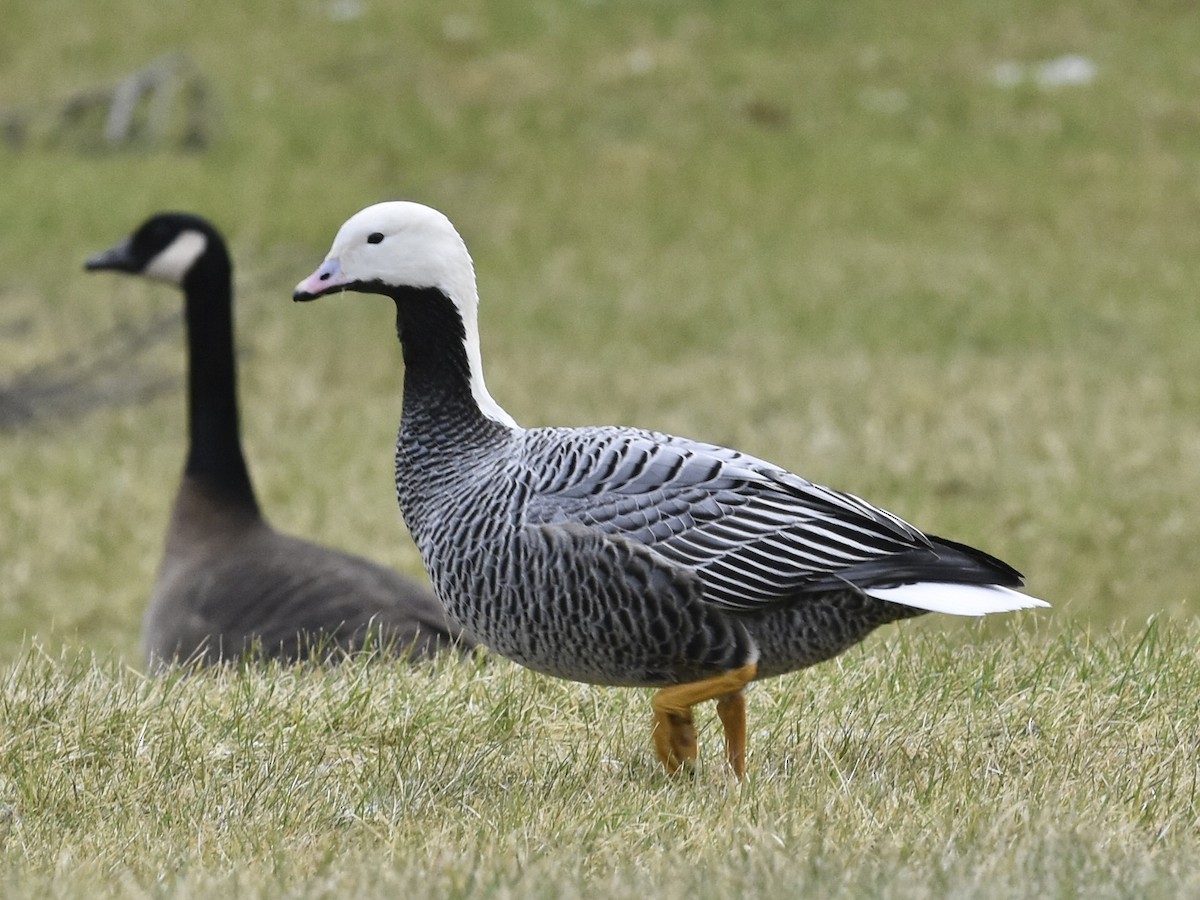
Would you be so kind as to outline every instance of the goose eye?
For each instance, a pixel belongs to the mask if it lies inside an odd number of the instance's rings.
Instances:
[[[383,233],[375,232],[370,234],[367,238],[367,242],[370,244],[378,244],[382,242],[384,238]]]

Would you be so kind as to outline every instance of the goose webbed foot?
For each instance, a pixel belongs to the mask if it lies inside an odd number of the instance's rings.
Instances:
[[[692,772],[697,756],[697,740],[692,711],[693,705],[709,700],[717,700],[718,714],[724,727],[726,756],[733,773],[739,780],[743,777],[746,746],[745,702],[743,689],[756,675],[757,667],[754,663],[707,679],[663,688],[653,698],[653,740],[660,760],[669,773],[673,774],[681,770]]]

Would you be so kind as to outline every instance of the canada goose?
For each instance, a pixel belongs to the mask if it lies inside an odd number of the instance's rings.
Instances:
[[[170,523],[164,554],[144,622],[143,647],[152,667],[186,659],[206,663],[240,658],[249,650],[290,660],[360,648],[368,641],[420,657],[446,646],[470,647],[473,643],[450,624],[432,594],[417,583],[361,558],[275,531],[261,514],[241,449],[232,318],[232,265],[222,235],[206,219],[182,213],[163,213],[151,217],[123,243],[86,261],[86,269],[125,272],[175,284],[183,289],[188,350],[189,448]]]
[[[929,610],[971,616],[1048,604],[1012,590],[1024,583],[1018,571],[980,550],[929,535],[857,497],[814,484],[771,463],[720,446],[631,428],[603,427],[522,429],[491,397],[484,382],[477,319],[478,298],[472,261],[459,234],[443,214],[417,203],[389,202],[366,208],[342,225],[325,260],[293,293],[297,301],[345,290],[382,294],[394,299],[405,365],[402,418],[395,455],[398,501],[442,603],[451,615],[489,648],[539,672],[584,682],[660,688],[653,701],[656,751],[669,772],[691,764],[697,752],[691,707],[714,698],[725,729],[727,759],[738,778],[743,775],[746,734],[743,686],[755,679],[777,675],[831,658],[882,624]]]

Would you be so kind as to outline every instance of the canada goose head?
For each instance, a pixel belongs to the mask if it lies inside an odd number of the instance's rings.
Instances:
[[[195,215],[173,212],[154,214],[118,245],[85,261],[88,271],[116,271],[161,281],[182,289],[187,346],[189,447],[184,476],[202,481],[211,495],[218,493],[242,512],[258,517],[258,508],[241,449],[236,384],[236,362],[233,337],[231,265],[224,240],[209,222]]]
[[[85,263],[85,268],[90,271],[107,270],[124,272],[162,281],[182,287],[205,254],[217,250],[221,259],[227,259],[223,242],[211,224],[200,217],[185,213],[168,212],[157,214],[145,221],[130,237],[108,250],[89,258]]]
[[[432,208],[410,201],[388,201],[365,208],[342,224],[324,261],[312,274],[297,285],[292,298],[297,301],[309,301],[331,293],[346,291],[381,294],[399,301],[415,291],[433,291],[452,304],[462,324],[462,338],[470,373],[471,389],[480,411],[487,417],[513,428],[516,422],[490,397],[483,380],[478,323],[478,297],[473,262],[462,238],[446,216]]]

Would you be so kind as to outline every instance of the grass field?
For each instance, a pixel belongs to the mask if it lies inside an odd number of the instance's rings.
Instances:
[[[1014,563],[1055,610],[975,626],[931,617],[882,632],[836,663],[753,689],[751,781],[735,789],[713,765],[692,784],[668,783],[651,764],[644,694],[549,682],[503,663],[235,672],[153,682],[139,675],[138,628],[182,458],[181,344],[173,334],[101,379],[118,402],[69,405],[0,432],[0,879],[12,896],[392,895],[414,878],[414,896],[731,895],[1180,896],[1198,888],[1196,551],[1200,540],[1200,74],[1200,13],[1180,4],[1064,3],[382,3],[360,0],[169,5],[13,0],[0,30],[0,107],[33,113],[26,147],[0,146],[0,392],[180,303],[165,287],[81,273],[82,260],[162,207],[201,211],[226,230],[236,256],[244,434],[261,501],[276,525],[417,573],[421,565],[394,507],[390,467],[402,372],[387,302],[358,295],[295,308],[288,299],[350,213],[381,198],[408,197],[442,208],[463,231],[479,271],[484,352],[492,393],[523,424],[631,423],[734,445],[881,504],[927,530],[979,545]],[[184,53],[211,86],[213,141],[203,149],[96,150],[50,135],[50,109],[75,92],[105,84],[169,51]],[[1096,64],[1090,84],[1039,87],[1036,66],[1070,53]],[[1017,86],[997,85],[994,72],[1008,62],[1030,75]],[[137,386],[167,384],[139,403]]]
[[[0,838],[8,865],[0,880],[7,896],[518,896],[522,897],[939,896],[1176,897],[1200,889],[1196,760],[1200,727],[1196,694],[1194,649],[1200,630],[1190,623],[1118,638],[1039,628],[1000,639],[928,634],[850,653],[801,677],[759,684],[751,692],[750,778],[739,787],[724,773],[715,718],[706,710],[701,771],[693,782],[669,779],[649,751],[646,695],[550,680],[505,664],[443,663],[419,669],[351,664],[335,671],[267,669],[155,680],[133,673],[124,664],[28,650],[6,670],[0,706],[7,732],[0,747],[9,815],[20,817]]]

